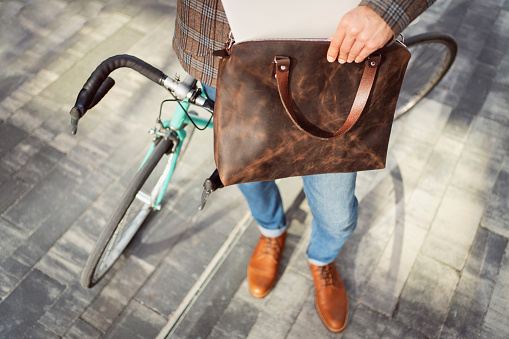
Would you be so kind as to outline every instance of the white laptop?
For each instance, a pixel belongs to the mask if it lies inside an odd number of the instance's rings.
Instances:
[[[327,39],[332,37],[343,15],[358,5],[361,0],[251,0],[222,0],[223,5],[236,42],[251,40],[274,39]]]

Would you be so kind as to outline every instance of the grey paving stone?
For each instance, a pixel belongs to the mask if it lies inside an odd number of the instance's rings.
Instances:
[[[397,202],[397,203],[408,200],[416,186],[419,178],[434,148],[428,144],[414,138],[409,133],[410,129],[406,128],[415,122],[408,125],[405,119],[402,132],[392,139],[389,148],[386,167],[385,169],[371,172],[374,177],[369,185],[365,190],[364,194],[375,194],[389,201]]]
[[[509,105],[509,88],[505,85],[495,84],[491,89],[479,113],[480,115],[496,121],[504,125],[509,125],[509,117],[505,108]]]
[[[501,36],[502,37],[509,37],[509,10],[504,9],[499,12],[499,13],[493,28],[492,32]]]
[[[295,249],[292,254],[289,262],[288,267],[302,275],[311,279],[312,279],[311,273],[309,265],[307,258],[307,254],[306,254],[309,243],[311,232],[310,222],[308,222],[307,225],[308,226],[306,232],[302,236],[299,241],[296,245]]]
[[[172,249],[158,269],[137,295],[137,299],[152,308],[164,315],[169,316],[177,307],[219,248],[224,241],[225,237],[209,230],[192,227],[179,238],[178,242]]]
[[[465,146],[469,151],[475,152],[481,155],[490,155],[494,153],[501,154],[505,154],[506,148],[509,142],[509,138],[508,127],[494,121],[493,120],[478,116],[472,127],[472,130]]]
[[[5,156],[0,159],[3,168],[10,174],[18,170],[28,162],[31,157],[38,153],[43,146],[43,143],[32,137],[27,137],[15,145]]]
[[[105,59],[111,56],[124,53],[135,43],[141,39],[143,35],[140,32],[127,27],[121,27],[125,22],[129,21],[129,18],[118,13],[114,13],[108,21],[103,21],[100,27],[97,27],[94,31],[94,35],[106,38],[101,43],[96,45],[79,63],[81,65],[93,65],[92,67],[98,65]],[[80,77],[80,82],[83,82],[84,77]],[[74,92],[72,96],[77,95]]]
[[[273,295],[274,289],[264,298],[259,299],[253,297],[250,293],[247,279],[245,279],[240,285],[233,298],[233,300],[238,299],[248,303],[257,309],[262,310],[268,303]],[[247,274],[247,267],[245,271]],[[277,289],[277,284],[276,287]]]
[[[49,172],[52,168],[64,154],[60,152],[49,146],[45,146],[33,157],[28,161],[26,165],[15,173],[15,177],[27,183],[32,184],[36,183]]]
[[[223,313],[228,312],[227,307],[231,306],[230,301],[241,283],[245,278],[245,270],[251,254],[249,250],[243,247],[238,246],[233,249],[211,280],[203,290],[185,317],[176,329],[172,337],[179,338],[205,338],[211,333],[213,328],[219,321]],[[228,320],[228,313],[222,319],[222,325],[228,327],[238,326],[237,331],[243,332],[244,338],[252,325],[254,315],[252,315],[251,320],[247,319],[245,324],[241,323],[233,323],[235,319]]]
[[[88,240],[84,233],[79,230],[72,229],[66,232],[46,254],[42,257],[40,261],[36,263],[35,267],[52,277],[61,283],[67,285],[76,277],[83,267],[88,255],[92,249],[92,245]]]
[[[117,273],[81,316],[81,318],[102,332],[106,332],[113,322],[122,311],[145,281],[152,271],[152,267],[135,257],[129,257],[125,262],[125,266],[120,270]],[[124,263],[120,261],[115,265],[120,266]]]
[[[336,261],[340,273],[346,288],[349,297],[354,300],[358,300],[361,296],[369,279],[376,268],[377,263],[388,242],[397,222],[396,213],[392,203],[381,200],[373,195],[366,196],[359,206],[359,218],[357,228],[348,240],[341,251]]]
[[[492,193],[496,178],[502,164],[503,156],[500,152],[489,154],[478,154],[467,149],[462,155],[459,161],[453,177],[451,181],[453,185],[461,187],[482,196],[487,197]]]
[[[240,339],[245,338],[258,317],[260,313],[259,309],[251,304],[240,299],[234,298],[228,305],[218,322],[214,327],[209,337],[208,338],[220,339],[226,337]]]
[[[449,34],[454,34],[458,30],[460,25],[461,25],[464,13],[460,12],[458,16],[455,16],[453,11],[449,10],[445,13],[439,18],[434,20],[431,25],[428,25],[427,28],[422,31],[422,33],[431,32],[441,32]],[[465,11],[468,7],[460,4],[456,8],[463,8]],[[458,4],[453,3],[454,6]]]
[[[5,211],[14,204],[17,199],[25,193],[29,189],[29,185],[15,178],[11,178],[6,181],[0,184],[0,191],[3,193],[0,197],[0,213]],[[26,229],[22,231],[26,231]]]
[[[51,101],[44,98],[39,97],[35,97],[28,102],[15,112],[11,115],[8,121],[14,125],[26,131],[30,132],[34,130],[38,127],[54,113],[55,103]]]
[[[285,338],[287,331],[292,327],[292,322],[287,319],[283,319],[275,317],[266,313],[264,313],[259,317],[258,322],[264,323],[263,328],[255,326],[252,332],[250,332],[247,338],[250,339],[277,338]]]
[[[25,237],[24,232],[8,222],[0,218],[0,239],[2,239],[2,245],[0,248],[0,263],[4,261],[19,245]]]
[[[482,327],[485,315],[491,300],[492,292],[497,281],[499,270],[507,243],[507,239],[492,233],[483,229],[480,229],[474,241],[470,255],[462,275],[449,311],[449,313],[441,333],[441,337],[448,338],[469,338],[478,337]]]
[[[391,316],[395,309],[404,286],[426,236],[426,230],[409,224],[398,224],[391,239],[387,245],[369,282],[361,298],[360,302],[369,306],[379,312]]]
[[[425,142],[434,145],[439,138],[452,110],[452,106],[450,104],[446,104],[430,99],[425,98],[420,102],[419,102],[405,118],[404,133],[411,137]]]
[[[131,301],[119,319],[115,322],[104,336],[104,338],[155,338],[161,329],[166,324],[167,319],[154,311],[136,301]]]
[[[36,186],[12,207],[9,211],[5,213],[4,217],[26,231],[30,231],[36,229],[47,218],[56,213],[60,213],[64,214],[67,212],[62,208],[69,205],[69,202],[74,202],[72,199],[79,201],[87,200],[91,198],[94,200],[107,184],[109,180],[99,173],[89,172],[81,173],[76,176],[65,168],[66,164],[62,164],[53,170]]]
[[[164,261],[150,280],[142,287],[140,292],[136,297],[137,300],[168,317],[178,306],[196,280],[197,275],[191,276],[191,272],[186,272],[175,263]]]
[[[460,98],[457,108],[458,109],[474,113],[477,113],[481,108],[492,88],[492,84],[497,72],[495,67],[486,64],[481,62],[478,62],[473,70],[472,74],[466,85],[465,89]]]
[[[486,201],[479,197],[464,191],[451,187],[446,193],[422,249],[422,253],[426,254],[458,270],[462,270],[482,217]]]
[[[509,310],[509,287],[507,282],[509,281],[509,249],[507,246],[505,252],[500,269],[495,288],[491,297],[491,301],[484,321],[480,337],[484,339],[491,338],[502,338],[507,337],[507,333],[509,333],[509,326],[507,321],[506,321]]]
[[[373,311],[362,305],[358,306],[352,310],[353,315],[343,334],[342,338],[380,338],[385,329],[386,326],[390,321],[388,317]]]
[[[340,338],[341,334],[335,334],[329,331],[323,324],[315,308],[315,294],[313,289],[311,289],[309,294],[304,303],[300,312],[297,317],[286,338],[290,339],[313,338]],[[349,314],[350,315],[353,313],[351,308]]]
[[[286,336],[290,330],[295,318],[298,316],[311,290],[313,285],[312,281],[291,270],[286,270],[277,284],[277,288],[274,290],[270,300],[266,306],[250,332],[247,338],[282,338]]]
[[[80,319],[79,318],[74,325],[66,334],[63,338],[76,339],[89,338],[91,339],[96,338],[98,339],[102,337],[102,333],[89,324]]]
[[[405,286],[394,318],[429,337],[437,337],[441,327],[445,319],[459,279],[457,272],[431,259],[421,255],[417,259],[416,263]]]
[[[466,50],[461,50],[456,56],[455,60],[448,72],[435,88],[430,93],[428,96],[432,99],[449,105],[456,106],[459,102],[463,92],[466,90],[466,86],[470,79],[474,68],[475,62],[477,59],[477,54]]]
[[[448,184],[452,176],[458,160],[463,149],[463,144],[453,139],[444,136],[439,139],[420,177],[416,188],[405,207],[404,215],[402,217],[405,221],[409,221],[424,227],[429,228],[437,212]]]
[[[101,169],[107,174],[115,177],[119,176],[129,169],[135,161],[138,165],[138,158],[145,153],[150,141],[148,133],[132,133],[132,135],[122,140],[118,147],[112,151],[101,165]]]
[[[44,311],[62,291],[64,287],[38,270],[34,270],[29,274],[13,292],[4,300],[0,304],[0,333],[2,337],[11,338],[22,337],[38,319]]]
[[[128,26],[137,30],[143,33],[148,33],[153,30],[154,30],[160,20],[166,17],[174,14],[175,8],[177,6],[169,3],[156,3],[145,1],[145,6],[136,6],[139,13],[129,13],[130,16],[134,16],[133,20],[128,23]]]
[[[496,20],[492,30],[487,39],[486,46],[492,48],[505,52],[509,49],[509,42],[507,39],[508,35],[507,30],[507,23],[505,22],[509,17],[509,10],[501,10],[498,17]]]
[[[42,325],[38,323],[29,331],[31,332],[27,333],[25,337],[29,339],[58,339],[61,337],[46,328]]]
[[[5,122],[0,124],[0,134],[2,137],[0,140],[0,158],[4,156],[7,152],[20,142],[20,141],[26,137],[26,133],[11,124]]]
[[[509,85],[509,55],[507,54],[506,53],[502,60],[497,72],[496,78],[495,80],[499,83],[505,85]],[[502,51],[499,51],[499,53],[504,55]]]
[[[0,296],[4,296],[11,292],[16,283],[31,269],[31,267],[10,256],[6,261],[3,262],[0,268]]]
[[[495,21],[494,19],[498,17],[498,14],[500,10],[497,6],[487,3],[483,3],[481,7],[477,2],[474,2],[468,9],[463,20],[464,24],[474,27],[483,32],[488,33],[491,31]]]
[[[448,120],[443,132],[444,134],[455,138],[462,141],[466,140],[472,124],[475,118],[475,114],[464,110],[458,109],[454,109],[451,113]]]
[[[39,320],[40,323],[53,332],[61,336],[65,335],[78,319],[80,315],[93,300],[98,295],[108,279],[106,278],[92,289],[86,289],[82,288],[78,279],[72,282],[54,302]]]
[[[19,73],[9,74],[6,72],[1,74],[2,81],[2,85],[0,85],[0,102],[1,102],[12,94],[16,89],[20,87],[27,78],[27,76],[23,74]],[[8,117],[5,116],[0,113],[4,120]]]
[[[74,204],[64,204],[65,208],[60,208],[49,216],[42,220],[40,225],[16,250],[2,265],[3,270],[9,271],[9,279],[10,283],[14,284],[26,274],[30,269],[53,245],[78,218],[86,208],[99,194],[100,190],[105,186],[109,180],[101,176],[96,176],[94,181],[85,181],[75,186],[75,189],[71,189],[66,198]],[[1,290],[9,290],[13,285],[8,285],[2,284]]]
[[[395,321],[391,321],[386,327],[381,337],[383,339],[403,338],[408,339],[423,339],[427,337],[415,330],[401,324]]]
[[[10,116],[16,111],[22,107],[32,99],[32,95],[20,90],[18,90],[13,92],[10,96],[3,100],[1,103],[3,114],[3,118],[6,119]]]
[[[493,232],[497,233],[509,238],[509,200],[507,187],[509,187],[509,158],[507,155],[496,180],[492,194],[482,221],[482,225]]]
[[[485,48],[488,48],[500,51],[505,54],[509,47],[509,42],[500,32],[492,31],[490,35],[487,36]]]
[[[424,167],[424,165],[416,169],[410,160],[399,162],[395,156],[391,154],[388,159],[388,162],[392,164],[393,168],[389,171],[386,171],[386,176],[380,176],[380,180],[376,181],[376,186],[371,187],[370,194],[376,195],[383,199],[393,202],[395,206],[401,206],[409,200],[417,186],[419,178]],[[423,154],[423,158],[425,158],[429,151]]]
[[[454,37],[458,45],[459,50],[464,50],[474,54],[477,58],[479,56],[481,51],[485,45],[485,40],[482,39],[487,33],[480,30],[477,30],[477,26],[473,26],[469,24],[463,22],[458,28],[454,35]],[[475,44],[471,41],[479,41],[479,44]]]
[[[190,223],[179,215],[170,210],[166,211],[162,210],[149,217],[145,222],[143,227],[135,237],[129,246],[126,250],[127,255],[131,254],[139,258],[148,264],[156,267],[164,258],[173,247],[180,239],[187,228],[190,227]]]
[[[175,206],[175,210],[187,216],[193,216],[193,220],[196,224],[196,227],[201,227],[202,224],[214,231],[221,234],[228,235],[240,219],[241,219],[248,209],[247,204],[237,187],[228,187],[214,192],[210,197],[203,211],[198,212],[201,196],[203,189],[203,183],[212,173],[213,169],[209,170],[205,170],[202,175],[197,175],[193,185],[187,187],[185,194],[180,199]]]
[[[506,68],[500,65],[503,59],[505,54],[504,52],[494,48],[490,47],[485,47],[481,53],[479,57],[485,64],[491,65],[495,67],[499,67],[495,81],[502,82],[505,76],[504,72]]]

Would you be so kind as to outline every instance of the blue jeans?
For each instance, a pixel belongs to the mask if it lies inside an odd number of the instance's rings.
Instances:
[[[305,192],[311,212],[313,216],[310,242],[307,249],[307,256],[310,263],[319,266],[326,265],[334,260],[349,237],[353,232],[357,224],[357,207],[358,203],[355,194],[356,173],[337,173],[333,174],[322,174],[302,177]],[[280,192],[274,181],[264,181],[251,183],[239,184],[238,186],[248,202],[253,218],[257,221],[261,234],[270,237],[276,237],[282,234],[288,226],[285,217]],[[211,100],[215,100],[215,89],[205,85],[204,89],[207,95]]]

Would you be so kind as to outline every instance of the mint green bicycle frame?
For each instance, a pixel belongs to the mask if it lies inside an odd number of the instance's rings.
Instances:
[[[173,175],[182,147],[184,140],[186,139],[187,133],[184,128],[186,125],[194,123],[197,126],[201,128],[213,128],[213,123],[210,119],[197,116],[192,117],[192,123],[187,113],[186,112],[191,104],[184,101],[179,105],[178,105],[171,120],[162,121],[163,127],[172,130],[177,136],[178,142],[170,156],[165,168],[154,189],[150,198],[136,196],[145,203],[152,206],[153,210],[159,210],[161,205],[162,200]],[[147,152],[138,170],[143,166],[154,150],[157,143],[154,141]],[[205,97],[203,93],[201,95]]]

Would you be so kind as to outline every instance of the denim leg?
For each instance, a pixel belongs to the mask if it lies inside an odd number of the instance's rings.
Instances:
[[[334,174],[323,174],[303,177],[304,189],[313,217],[311,238],[307,251],[308,260],[313,264],[318,266],[322,266],[334,261],[346,241],[353,232],[357,224],[357,207],[358,203],[355,194],[356,173],[336,173]]]
[[[202,87],[206,95],[210,100],[215,101],[216,93],[216,88],[202,83]]]
[[[239,184],[238,187],[244,195],[249,205],[253,218],[257,221],[261,233],[267,237],[277,237],[286,231],[287,226],[280,194],[278,187],[274,181],[265,181],[263,182],[258,182]]]

